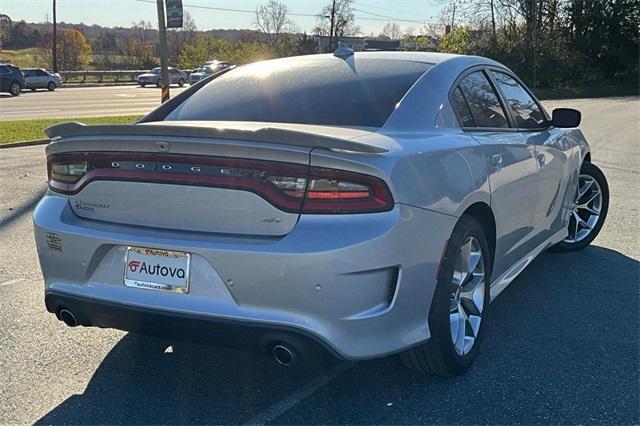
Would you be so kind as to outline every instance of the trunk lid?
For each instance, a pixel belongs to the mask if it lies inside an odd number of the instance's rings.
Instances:
[[[47,133],[54,141],[46,148],[50,161],[66,161],[86,164],[86,174],[75,184],[62,184],[75,214],[84,218],[115,223],[176,230],[247,235],[284,236],[294,228],[299,217],[301,179],[307,179],[310,152],[314,147],[383,152],[385,148],[362,144],[350,140],[368,134],[368,130],[268,123],[198,122],[159,122],[125,126],[84,126],[77,123],[68,123],[48,129]]]

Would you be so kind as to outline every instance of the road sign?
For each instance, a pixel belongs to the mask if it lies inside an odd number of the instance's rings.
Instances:
[[[183,9],[182,0],[166,0],[166,18],[167,28],[181,28],[183,24]]]

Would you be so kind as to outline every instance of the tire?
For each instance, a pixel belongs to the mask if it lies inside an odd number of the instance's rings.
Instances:
[[[183,87],[185,83],[185,80],[181,78],[182,79],[179,79],[178,83],[179,87]]]
[[[52,81],[47,84],[47,90],[50,91],[54,91],[56,88],[56,84]]]
[[[12,82],[9,88],[9,93],[13,96],[17,96],[19,95],[21,91],[21,87],[19,83],[17,81],[13,81],[15,82]]]
[[[138,84],[141,86],[139,87],[143,87],[143,88],[147,85],[143,83]]]
[[[589,162],[585,162],[581,167],[578,188],[575,201],[576,207],[573,211],[569,223],[569,234],[567,238],[549,249],[556,252],[567,252],[580,250],[586,247],[595,239],[602,228],[608,212],[609,198],[609,190],[607,181],[603,172],[596,166]],[[576,228],[576,214],[582,219],[582,222],[588,225],[590,229],[582,228]],[[584,189],[590,179],[594,182],[588,188]],[[596,219],[594,212],[598,211]],[[599,202],[598,197],[597,191],[599,191]],[[588,200],[592,197],[596,197],[590,200]]]
[[[431,338],[425,343],[410,349],[400,354],[403,363],[412,370],[421,373],[442,376],[455,376],[463,373],[471,366],[477,355],[483,338],[488,313],[490,278],[492,261],[484,231],[478,221],[467,215],[463,215],[457,223],[447,244],[440,275],[437,280],[436,287],[428,318]],[[455,324],[461,324],[456,320],[451,320],[450,315],[460,319],[456,306],[471,306],[471,300],[467,296],[461,299],[459,289],[464,288],[465,292],[474,287],[474,282],[478,283],[473,293],[474,306],[480,305],[480,321],[476,321],[479,316],[470,314],[469,318],[475,317],[476,329],[468,322],[463,320],[462,336],[454,331]],[[461,275],[456,272],[456,277],[463,277],[461,286],[457,285],[458,279],[454,279],[454,271],[463,269],[460,262],[462,246],[470,244],[474,251],[479,248],[481,256],[475,268],[471,267],[473,274]],[[471,345],[467,350],[467,337],[467,333],[474,335]],[[454,342],[454,334],[463,340],[457,339],[458,347]],[[464,308],[462,312],[466,310],[473,312],[470,308]],[[485,276],[480,278],[480,269]]]
[[[158,79],[156,82],[156,87],[160,88],[161,86],[161,81]]]

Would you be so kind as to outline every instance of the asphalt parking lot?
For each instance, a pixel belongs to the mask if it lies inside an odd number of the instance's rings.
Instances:
[[[152,86],[140,87],[134,85],[124,86],[78,87],[62,87],[53,92],[39,90],[35,92],[23,91],[20,96],[14,97],[4,93],[0,94],[0,120],[14,120],[44,118],[62,118],[144,114],[160,104],[161,94],[160,89]],[[173,85],[170,89],[171,96],[175,96],[190,86],[180,87]]]
[[[492,305],[486,338],[477,362],[465,376],[449,379],[418,376],[405,369],[396,357],[353,364],[312,365],[300,364],[290,369],[277,366],[273,360],[247,353],[182,343],[169,350],[161,341],[113,330],[67,328],[44,309],[42,284],[32,236],[31,213],[46,187],[46,170],[42,146],[0,150],[0,423],[85,424],[229,423],[316,424],[418,424],[542,423],[547,424],[640,424],[640,204],[638,200],[640,145],[640,98],[618,98],[546,102],[549,108],[562,105],[583,110],[582,128],[592,146],[593,161],[604,169],[609,181],[611,196],[608,220],[593,245],[578,253],[545,253],[531,264]]]

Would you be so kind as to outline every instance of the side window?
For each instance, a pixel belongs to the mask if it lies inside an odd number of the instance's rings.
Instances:
[[[4,74],[8,73],[8,70],[6,66],[0,66],[0,74]]]
[[[481,70],[470,74],[461,80],[458,87],[465,100],[476,127],[499,128],[508,128],[509,124],[506,118],[506,114],[500,103],[499,99],[487,78]]]
[[[475,123],[472,116],[468,105],[459,87],[454,90],[452,95],[452,99],[453,107],[460,121],[461,127],[475,127]]]
[[[48,76],[48,74],[43,70],[36,70],[35,73],[35,75],[40,76]]]
[[[491,71],[493,77],[504,97],[506,102],[512,110],[517,127],[525,129],[532,129],[544,127],[545,121],[545,117],[541,109],[535,101],[523,87],[513,78],[501,72]]]

